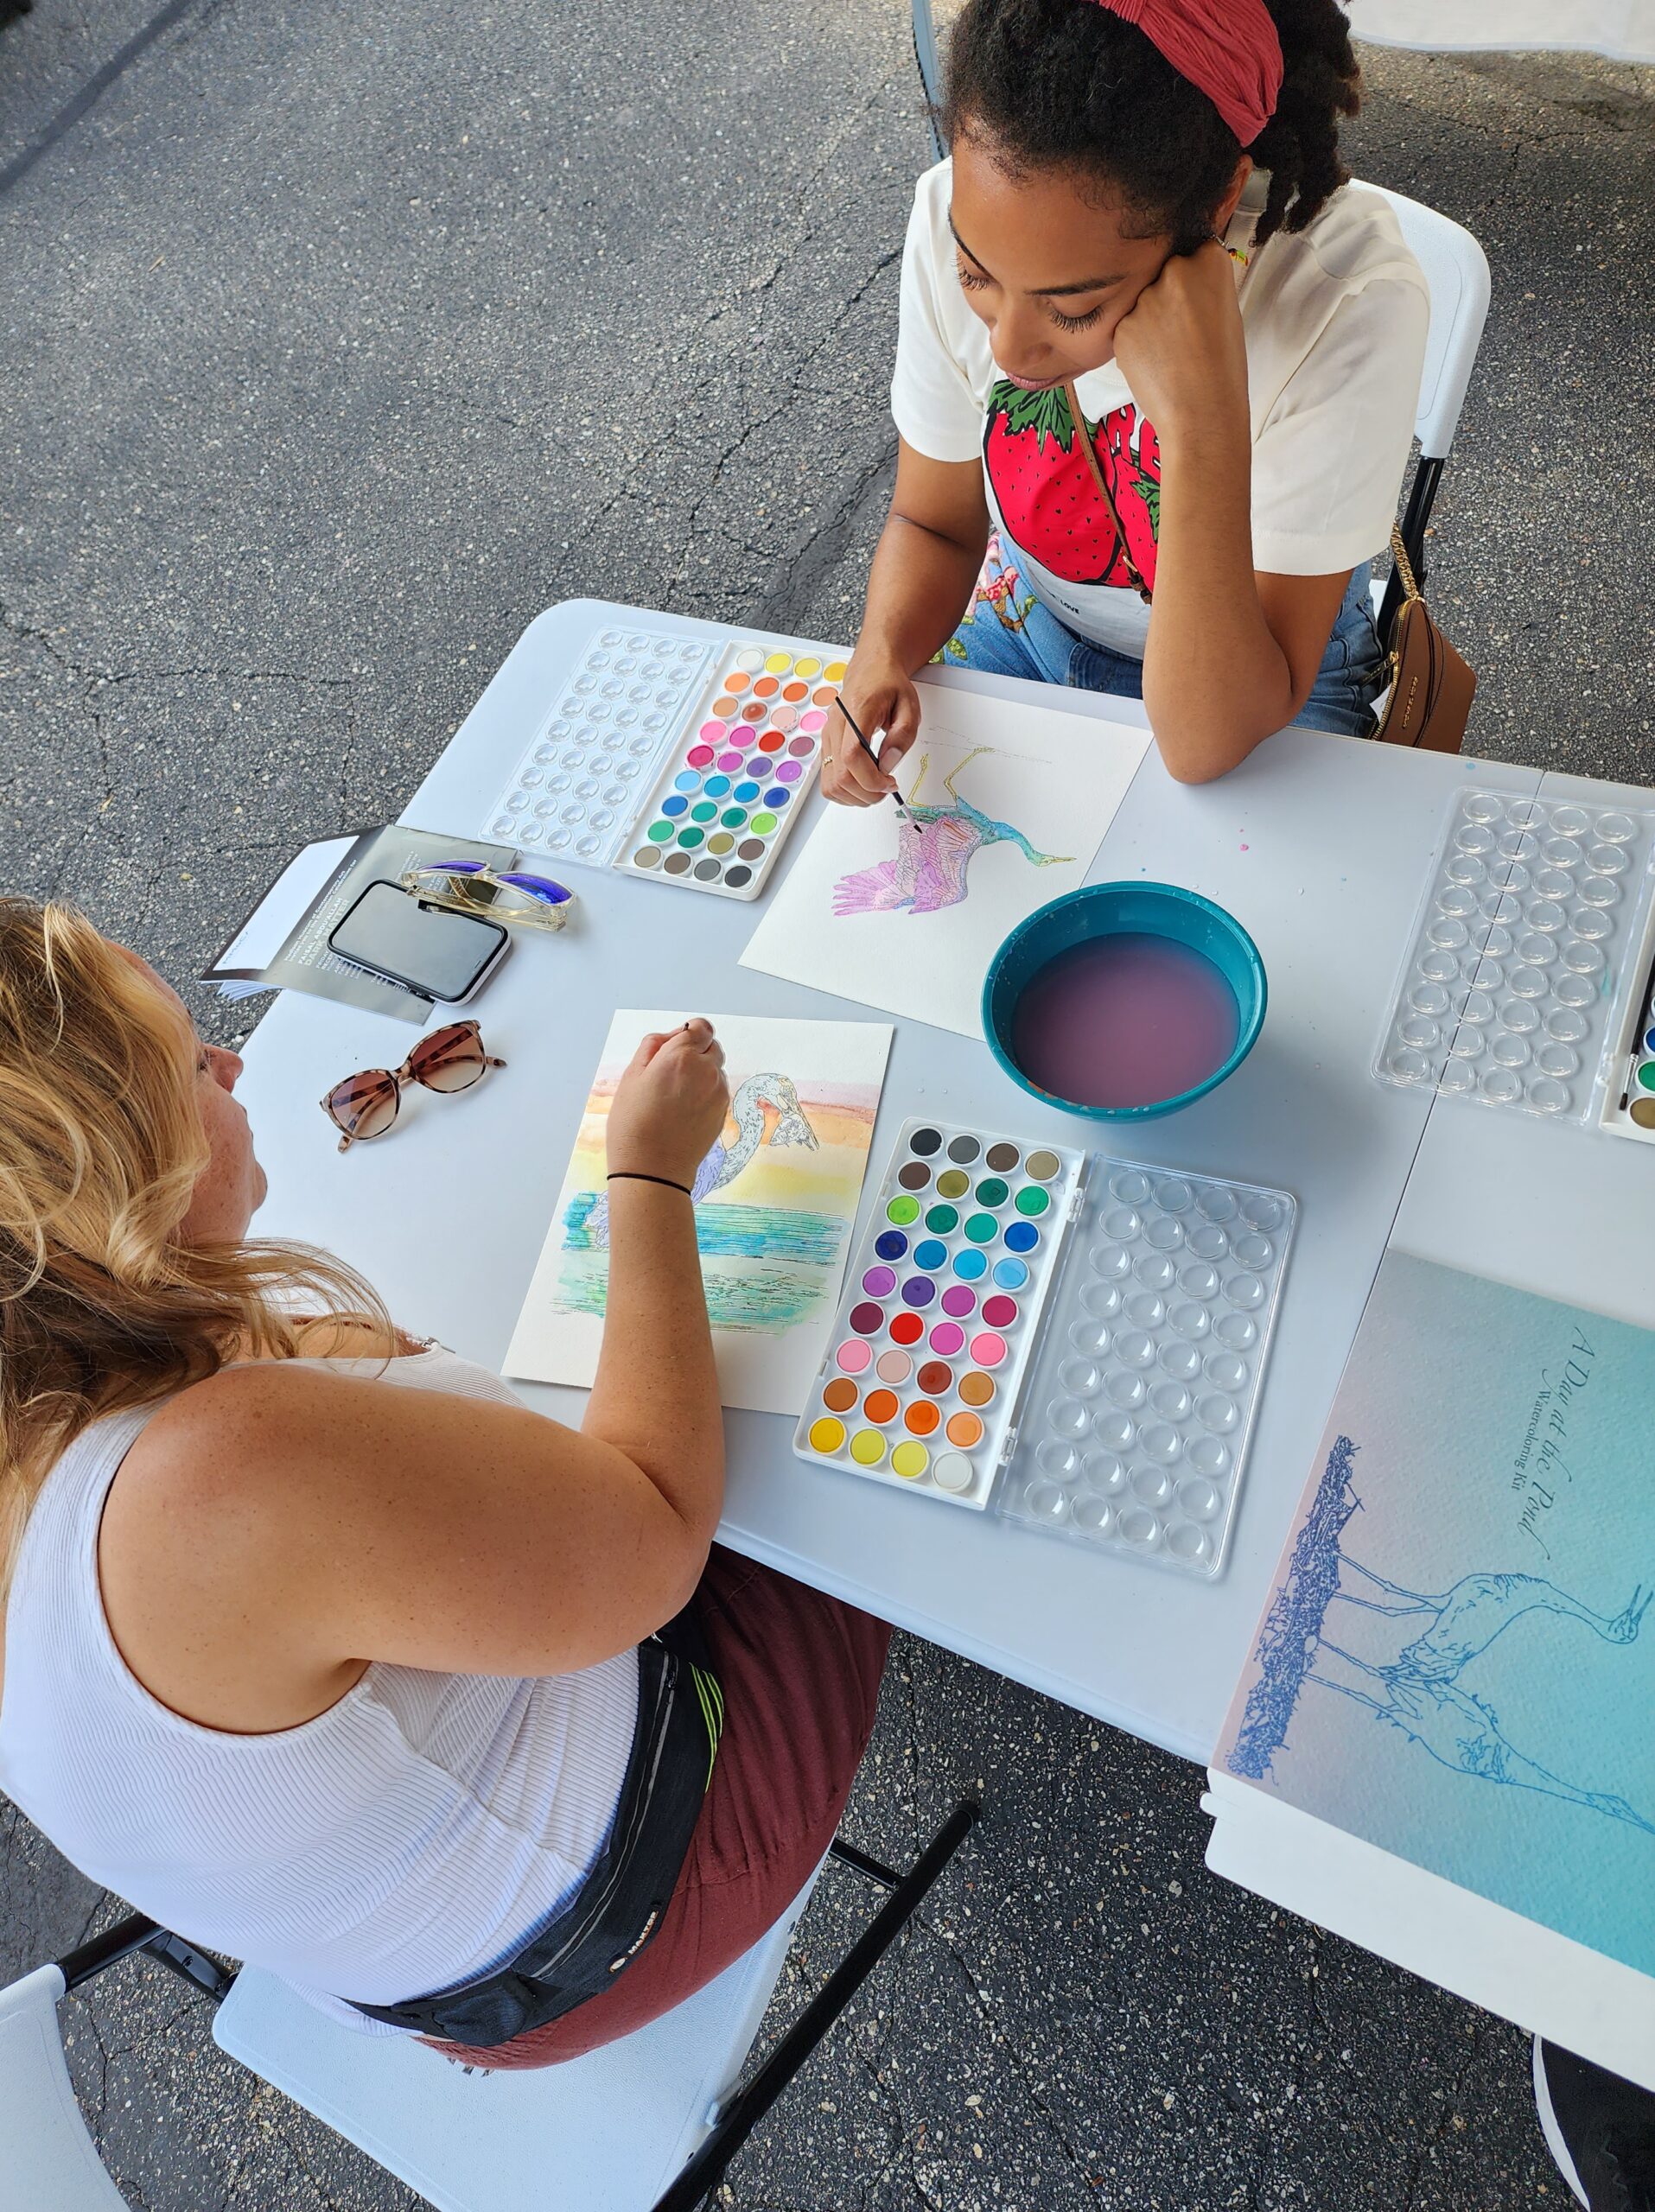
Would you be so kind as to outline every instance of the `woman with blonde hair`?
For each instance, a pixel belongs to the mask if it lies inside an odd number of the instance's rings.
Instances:
[[[181,1001],[148,967],[71,909],[9,899],[0,918],[0,1786],[85,1873],[197,1943],[274,1971],[324,2010],[372,2033],[417,2033],[476,2064],[537,2066],[589,2050],[672,2007],[739,1955],[786,1910],[830,1841],[872,1725],[889,1630],[852,1609],[710,1547],[724,1479],[721,1414],[688,1189],[727,1112],[722,1051],[705,1021],[646,1041],[616,1090],[608,1126],[611,1237],[608,1312],[598,1375],[579,1431],[529,1412],[495,1374],[401,1333],[365,1282],[327,1255],[247,1238],[264,1185],[234,1087],[240,1061],[197,1038]]]

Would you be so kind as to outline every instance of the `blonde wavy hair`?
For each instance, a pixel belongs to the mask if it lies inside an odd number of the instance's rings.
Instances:
[[[231,1358],[296,1357],[321,1324],[372,1332],[374,1350],[392,1345],[392,1330],[378,1296],[343,1264],[310,1249],[264,1242],[190,1247],[177,1234],[210,1153],[199,1103],[199,1044],[180,1005],[73,907],[0,896],[0,1598],[3,1597],[33,1503],[56,1459],[90,1421],[112,1412],[150,1404],[213,1374]]]

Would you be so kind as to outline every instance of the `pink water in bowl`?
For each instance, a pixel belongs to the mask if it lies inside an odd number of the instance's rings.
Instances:
[[[1219,969],[1200,952],[1153,933],[1123,932],[1093,938],[1059,954],[1034,972],[1018,999],[1012,1021],[1011,1050],[1017,1065],[1041,1090],[1075,1104],[1116,1110],[1161,1103],[1206,1082],[1228,1059],[1238,1039],[1239,1015],[1235,996]]]

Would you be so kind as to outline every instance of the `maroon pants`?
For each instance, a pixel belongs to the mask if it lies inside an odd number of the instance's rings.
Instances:
[[[724,1698],[725,1728],[689,1853],[657,1935],[611,1986],[557,2020],[484,2051],[436,2041],[435,2047],[469,2064],[505,2070],[560,2063],[626,2035],[680,2004],[752,1947],[796,1898],[832,1839],[874,1723],[891,1629],[869,1615],[716,1547],[698,1586],[697,1606]]]

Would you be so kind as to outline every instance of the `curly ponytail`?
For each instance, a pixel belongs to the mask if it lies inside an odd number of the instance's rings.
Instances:
[[[1275,112],[1251,150],[1257,166],[1270,172],[1269,194],[1257,234],[1259,244],[1278,229],[1302,232],[1349,178],[1338,143],[1339,118],[1354,118],[1360,107],[1360,73],[1349,38],[1348,20],[1333,0],[1265,0],[1281,39],[1286,68]]]
[[[1014,175],[1047,169],[1072,170],[1092,181],[1103,196],[1123,201],[1146,235],[1171,235],[1176,250],[1188,250],[1207,235],[1243,149],[1210,99],[1176,72],[1141,30],[1091,0],[967,0],[949,42],[941,121],[945,139],[977,136],[995,160]],[[1348,178],[1337,143],[1340,119],[1358,112],[1360,79],[1345,16],[1334,0],[1265,0],[1283,44],[1284,76],[1274,115],[1249,151],[1270,177],[1267,201],[1255,235],[1259,245],[1278,230],[1302,231]]]

